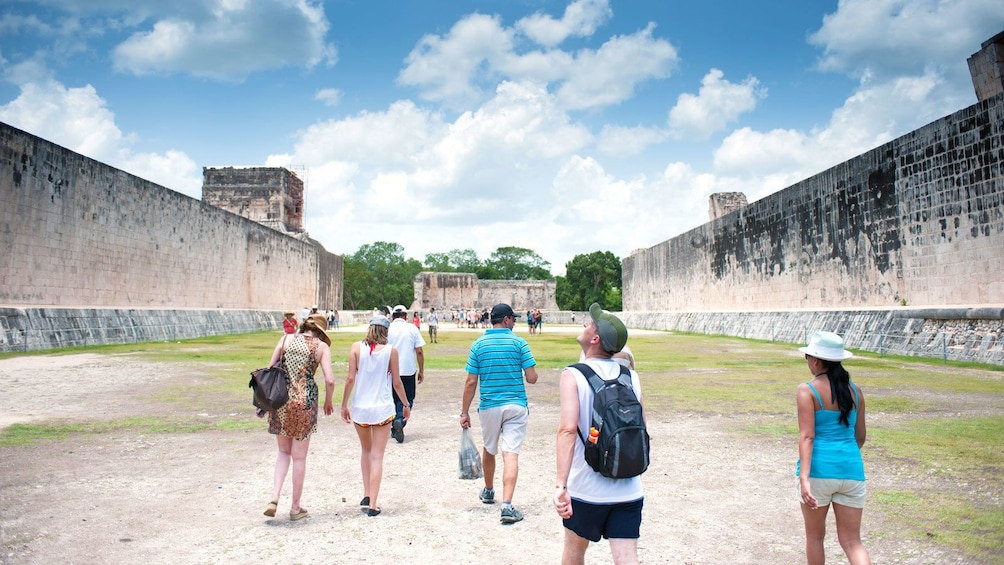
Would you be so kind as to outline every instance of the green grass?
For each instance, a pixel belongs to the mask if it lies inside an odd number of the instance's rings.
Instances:
[[[844,365],[868,396],[869,436],[865,458],[870,469],[904,464],[953,485],[980,481],[998,493],[1004,474],[1004,416],[948,417],[941,400],[948,395],[970,397],[969,406],[1004,407],[1004,383],[999,368],[861,353]],[[797,434],[794,402],[796,386],[810,378],[803,357],[789,344],[665,332],[630,337],[649,414],[668,413],[748,415],[733,431],[754,438],[791,437],[793,451]],[[262,427],[257,419],[248,417],[250,394],[247,384],[251,370],[266,365],[279,337],[274,331],[169,342],[90,347],[38,354],[59,354],[85,351],[104,355],[124,355],[177,366],[179,371],[197,371],[200,384],[167,386],[147,400],[171,413],[234,413],[240,416],[193,418],[157,416],[88,422],[53,421],[11,425],[0,432],[0,447],[65,439],[74,435],[124,432],[186,434],[256,430]],[[937,492],[906,487],[898,490],[874,490],[870,497],[877,509],[894,518],[914,538],[958,548],[981,559],[1003,553],[1004,509],[999,499],[988,503],[970,500],[955,491]],[[436,372],[463,372],[470,345],[483,331],[440,331],[438,343],[425,345],[426,370],[434,379]],[[549,332],[527,337],[541,372],[554,373],[578,359],[579,349],[573,334]],[[362,326],[331,334],[336,404],[340,402],[350,344],[364,337]],[[884,425],[875,425],[876,415],[897,415]],[[556,401],[555,394],[541,390],[542,401]]]
[[[938,544],[957,548],[977,559],[995,556],[999,558],[1004,547],[1004,511],[999,507],[979,505],[958,495],[925,492],[921,493],[904,490],[882,490],[869,493],[869,497],[876,506],[876,510],[892,517],[904,526],[910,538],[932,541]]]

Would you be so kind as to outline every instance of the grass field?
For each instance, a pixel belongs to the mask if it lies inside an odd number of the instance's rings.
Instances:
[[[1004,561],[1004,503],[1000,496],[1004,472],[1004,372],[1001,367],[943,364],[939,361],[860,354],[845,364],[855,382],[861,386],[867,397],[869,434],[865,455],[869,476],[869,512],[879,512],[912,536],[930,539],[961,550],[983,562]],[[661,412],[728,415],[735,432],[758,437],[790,437],[794,448],[796,430],[794,388],[809,377],[804,361],[793,345],[720,337],[648,332],[631,338],[649,415]],[[167,342],[94,347],[41,353],[47,355],[67,353],[129,354],[160,362],[201,365],[211,383],[196,391],[181,387],[168,387],[156,400],[195,406],[208,390],[218,404],[220,398],[232,399],[235,412],[245,408],[248,401],[247,373],[266,364],[277,338],[271,332]],[[146,417],[86,423],[47,422],[12,425],[0,432],[0,447],[28,443],[75,434],[100,433],[115,429],[141,430],[145,433],[198,433],[206,427],[163,417]],[[481,331],[441,331],[437,345],[427,347],[426,372],[463,369],[470,343]],[[529,337],[540,370],[557,371],[578,358],[573,332],[547,332]],[[332,333],[336,405],[340,399],[349,345],[362,336],[362,327]],[[242,417],[213,423],[216,430],[240,429],[258,425]],[[545,400],[558,400],[554,390]]]

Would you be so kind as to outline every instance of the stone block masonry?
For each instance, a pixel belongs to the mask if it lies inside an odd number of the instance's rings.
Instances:
[[[555,312],[558,308],[555,299],[556,280],[480,280],[474,273],[449,273],[421,272],[413,279],[414,301],[409,310],[427,312],[431,306],[441,311],[464,309],[472,307],[478,310],[491,307],[499,303],[507,303],[517,312],[538,308]]]
[[[85,157],[0,122],[0,248],[5,249],[0,261],[0,306],[129,309],[133,308],[187,310],[208,309],[244,309],[270,312],[318,304],[323,308],[340,308],[342,261],[315,243],[291,237],[231,213]]]
[[[1004,304],[1004,101],[1003,93],[948,116],[803,181],[653,247],[637,251],[622,261],[625,311],[839,309],[909,306],[955,306]]]

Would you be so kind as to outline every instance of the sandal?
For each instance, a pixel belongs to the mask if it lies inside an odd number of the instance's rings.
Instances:
[[[264,510],[264,515],[270,517],[274,517],[276,513],[277,509],[278,500],[272,500],[268,505],[265,511]]]
[[[302,507],[299,510],[294,512],[292,509],[290,512],[290,520],[295,521],[299,520],[308,516],[308,510]]]
[[[366,496],[360,501],[359,505],[361,506],[368,507],[370,504],[370,496]]]
[[[374,517],[380,514],[382,509],[378,508],[370,508],[366,511],[369,517]]]

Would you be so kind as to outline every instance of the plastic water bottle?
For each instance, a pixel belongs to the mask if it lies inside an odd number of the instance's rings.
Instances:
[[[589,431],[589,436],[588,441],[593,444],[597,443],[598,439],[599,432],[598,431],[595,427],[591,427]]]

